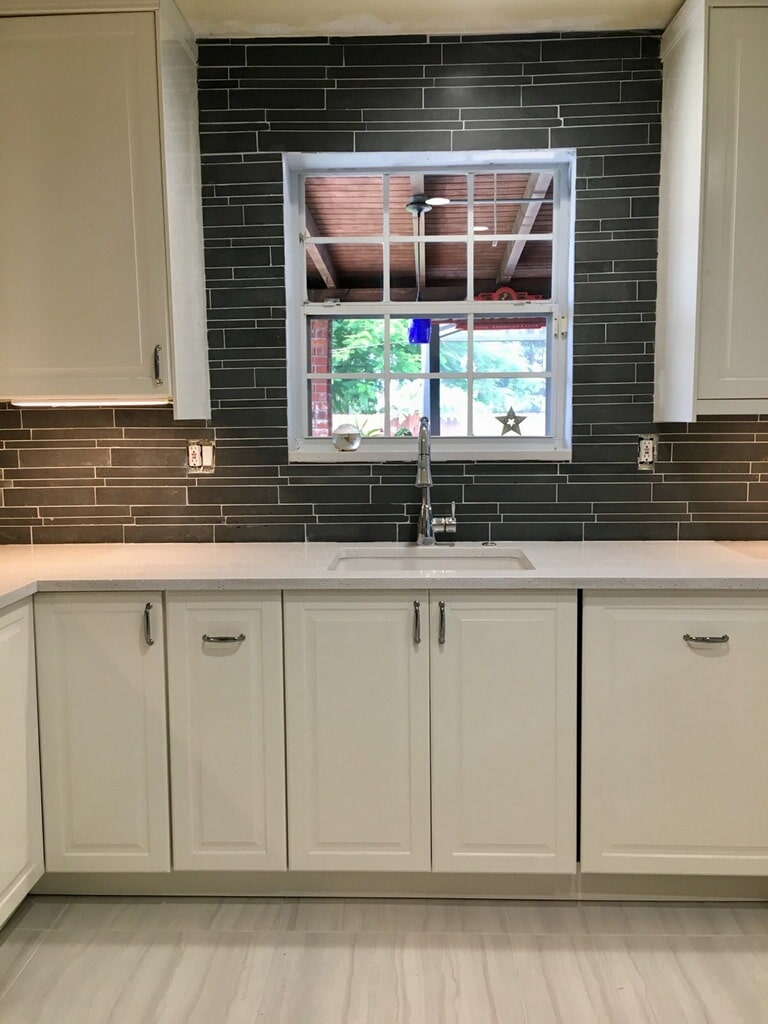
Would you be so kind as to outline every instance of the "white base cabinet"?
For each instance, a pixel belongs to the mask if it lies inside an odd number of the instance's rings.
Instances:
[[[378,592],[285,594],[289,865],[294,869],[573,873],[576,868],[576,595],[394,591]]]
[[[167,595],[168,652],[168,680],[174,868],[184,870],[286,870],[285,758],[283,699],[282,612],[280,592],[245,595],[171,593]]]
[[[429,666],[426,592],[373,592],[288,592],[284,594],[289,868],[301,870],[339,870],[424,871],[430,868]],[[422,612],[423,643],[415,642],[415,601]]]
[[[0,927],[43,875],[43,851],[35,671],[31,600],[0,612]]]
[[[162,596],[159,592],[44,594],[35,597],[41,754],[46,867],[53,872],[169,871],[170,867],[165,666]]]
[[[584,601],[582,841],[581,865],[584,872],[757,875],[768,873],[768,594],[587,594]]]
[[[577,614],[575,594],[473,593],[458,591],[433,595],[431,605],[432,867],[433,871],[568,873],[576,871]],[[444,643],[439,642],[440,615],[444,616]]]

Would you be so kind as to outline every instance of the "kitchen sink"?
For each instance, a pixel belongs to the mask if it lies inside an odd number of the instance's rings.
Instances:
[[[478,544],[446,544],[431,546],[403,545],[366,545],[342,548],[329,565],[327,569],[343,574],[386,572],[442,572],[456,574],[484,575],[489,573],[502,574],[530,570],[535,568],[521,549],[501,545],[485,546]]]

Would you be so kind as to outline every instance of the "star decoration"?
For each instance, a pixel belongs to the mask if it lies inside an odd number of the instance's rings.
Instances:
[[[494,417],[502,424],[502,437],[511,431],[521,436],[520,425],[528,416],[516,414],[512,406],[510,407],[506,415]]]

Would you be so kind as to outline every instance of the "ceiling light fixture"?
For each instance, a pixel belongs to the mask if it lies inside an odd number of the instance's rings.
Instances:
[[[449,198],[441,197],[434,197],[426,200],[427,204],[431,207],[448,205],[452,202]]]
[[[411,196],[410,200],[406,205],[405,209],[416,217],[430,211],[432,207],[423,194]]]

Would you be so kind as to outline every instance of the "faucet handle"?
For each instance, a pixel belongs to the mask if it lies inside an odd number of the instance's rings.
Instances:
[[[434,520],[434,528],[436,532],[451,534],[455,534],[457,530],[456,505],[455,501],[451,501],[451,512],[450,516],[436,517]]]

